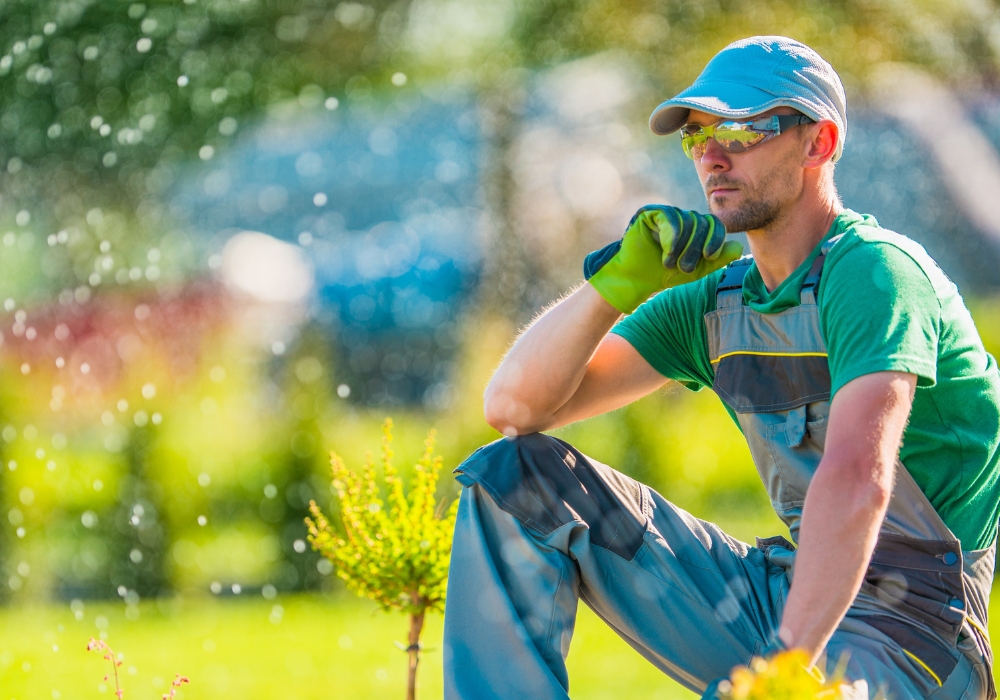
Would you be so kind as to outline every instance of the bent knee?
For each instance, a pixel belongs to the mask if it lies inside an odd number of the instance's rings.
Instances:
[[[509,438],[504,438],[485,446],[469,457],[456,471],[465,486],[478,485],[503,509],[528,528],[544,536],[571,522],[584,523],[589,529],[592,543],[631,560],[640,545],[645,528],[641,484],[607,466],[591,460],[567,443],[545,434],[537,433]]]

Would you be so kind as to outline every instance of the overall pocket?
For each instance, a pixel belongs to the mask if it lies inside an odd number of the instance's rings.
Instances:
[[[816,404],[810,404],[773,416],[781,420],[767,422],[764,432],[764,441],[767,453],[765,462],[771,466],[771,473],[764,479],[774,508],[780,513],[801,509],[810,483],[823,455],[828,419],[828,403],[821,402]]]

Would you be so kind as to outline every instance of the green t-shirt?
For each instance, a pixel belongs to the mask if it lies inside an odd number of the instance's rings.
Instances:
[[[917,389],[900,453],[901,460],[965,549],[984,549],[994,541],[1000,507],[1000,377],[995,359],[985,351],[973,321],[954,283],[948,278],[920,245],[902,235],[881,228],[874,218],[846,210],[837,217],[825,238],[845,234],[828,255],[818,293],[821,331],[826,342],[832,383],[831,396],[847,383],[860,376],[878,371],[899,371],[918,375]],[[627,340],[660,373],[694,390],[713,384],[714,370],[710,362],[704,315],[716,309],[716,289],[723,273],[718,271],[700,280],[659,293],[611,330]],[[799,304],[801,287],[820,246],[775,290],[768,292],[754,263],[744,278],[743,295],[748,306],[762,313],[776,313]]]

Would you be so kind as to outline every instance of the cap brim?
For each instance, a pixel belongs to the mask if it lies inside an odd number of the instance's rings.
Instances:
[[[722,117],[743,118],[756,115],[779,106],[790,106],[819,121],[819,117],[805,101],[780,97],[751,86],[725,81],[706,81],[692,86],[671,99],[660,104],[653,112],[649,121],[650,128],[656,135],[665,135],[675,132],[687,122],[690,110],[693,109]]]

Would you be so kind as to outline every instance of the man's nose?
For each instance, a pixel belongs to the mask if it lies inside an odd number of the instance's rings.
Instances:
[[[724,172],[729,170],[731,166],[731,162],[727,154],[714,138],[710,138],[706,141],[704,154],[701,159],[702,166],[706,171],[717,172]]]

